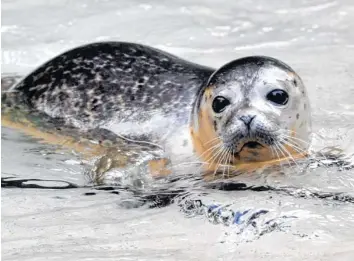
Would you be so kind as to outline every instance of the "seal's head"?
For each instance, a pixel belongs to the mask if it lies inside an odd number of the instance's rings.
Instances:
[[[191,133],[195,151],[203,161],[208,163],[209,169],[216,169],[221,165],[230,165],[237,168],[242,165],[249,165],[256,166],[263,163],[277,162],[287,159],[305,155],[309,144],[309,136],[311,129],[309,102],[305,88],[301,79],[289,66],[280,61],[273,58],[260,56],[253,56],[232,61],[213,73],[206,84],[199,92],[194,105],[191,117]]]

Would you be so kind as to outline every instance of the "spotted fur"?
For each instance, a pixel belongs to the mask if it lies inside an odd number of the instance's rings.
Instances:
[[[153,112],[157,110],[165,115],[171,113],[184,116],[193,103],[195,93],[212,72],[210,68],[191,63],[157,49],[138,44],[119,42],[102,42],[85,45],[68,51],[50,60],[31,73],[11,90],[20,94],[27,105],[35,110],[43,112],[54,118],[64,118],[67,124],[84,129],[91,129],[99,127],[112,120],[129,118],[130,121],[139,120],[150,117]]]

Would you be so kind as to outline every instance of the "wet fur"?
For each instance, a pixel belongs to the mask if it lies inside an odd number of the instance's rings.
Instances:
[[[34,115],[43,115],[42,121],[34,127],[27,122],[13,123],[11,117],[5,116],[2,124],[6,126],[21,129],[33,136],[42,138],[48,142],[61,144],[70,137],[77,137],[71,142],[64,142],[66,145],[75,143],[82,137],[101,142],[106,139],[116,141],[120,122],[147,120],[158,113],[168,118],[176,118],[177,125],[186,123],[190,114],[189,120],[191,137],[195,152],[201,161],[209,161],[215,151],[210,150],[211,146],[228,143],[224,126],[229,126],[230,135],[229,144],[238,143],[237,133],[240,128],[232,119],[232,115],[243,109],[239,108],[223,121],[215,118],[210,109],[214,93],[218,90],[218,86],[228,84],[231,89],[236,75],[241,73],[236,69],[243,67],[244,83],[250,85],[257,79],[257,70],[266,66],[276,66],[289,73],[289,79],[302,83],[290,67],[274,59],[267,57],[248,57],[230,62],[216,71],[212,69],[186,61],[157,49],[138,44],[119,42],[105,42],[90,44],[70,50],[48,61],[2,95],[2,108],[8,110],[24,108],[32,120]],[[229,161],[236,169],[242,169],[241,165],[248,166],[249,157],[257,158],[261,161],[272,160],[269,149],[255,151],[245,150]],[[206,169],[213,171],[218,169],[218,162],[212,162]],[[43,129],[51,129],[49,138],[43,131],[35,132],[39,126]],[[296,125],[290,128],[296,131],[300,127]],[[75,145],[68,147],[83,151]],[[54,135],[55,131],[64,134]],[[307,126],[310,122],[301,122]],[[258,162],[252,166],[260,166]],[[307,97],[305,91],[302,96]]]

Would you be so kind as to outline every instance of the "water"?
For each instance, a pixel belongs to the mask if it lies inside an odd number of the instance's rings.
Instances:
[[[302,77],[307,87],[312,107],[314,139],[314,149],[334,145],[343,149],[348,156],[354,152],[354,96],[353,75],[354,39],[353,26],[354,4],[351,0],[275,1],[177,1],[58,1],[30,1],[18,0],[14,1],[2,1],[2,74],[25,74],[60,52],[84,43],[103,40],[118,40],[139,42],[160,48],[192,61],[215,67],[242,56],[259,54],[273,56],[290,64]],[[337,201],[294,197],[283,193],[244,191],[217,191],[204,188],[201,192],[210,192],[205,196],[197,196],[207,202],[230,204],[233,209],[267,209],[278,215],[296,215],[298,219],[287,222],[290,226],[286,232],[275,231],[254,239],[246,233],[237,234],[237,228],[211,224],[205,216],[185,217],[177,203],[161,209],[145,207],[126,209],[126,204],[137,199],[128,190],[117,195],[106,191],[99,191],[93,196],[84,196],[91,188],[53,190],[2,188],[2,257],[6,260],[172,260],[271,260],[277,258],[284,260],[352,260],[354,256],[354,205]],[[81,185],[86,185],[83,173],[86,164],[77,156],[60,151],[11,129],[2,128],[2,176],[65,181]],[[336,168],[311,170],[310,174],[267,178],[267,184],[299,187],[317,191],[344,192],[353,196],[354,186],[353,170],[341,171]],[[66,185],[55,181],[56,185]]]

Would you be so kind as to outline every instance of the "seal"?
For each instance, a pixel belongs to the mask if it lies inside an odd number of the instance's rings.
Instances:
[[[152,141],[164,147],[168,144],[178,144],[180,130],[190,132],[189,139],[179,143],[188,144],[195,156],[206,165],[206,169],[216,171],[226,166],[239,170],[242,164],[246,164],[277,162],[281,159],[294,158],[307,152],[310,127],[309,103],[304,85],[299,76],[287,65],[273,58],[260,56],[247,57],[230,62],[217,70],[190,62],[160,50],[145,45],[123,42],[101,42],[88,44],[68,51],[50,60],[31,73],[2,96],[2,106],[7,109],[16,108],[37,115],[36,119],[45,120],[62,133],[84,137],[100,141],[108,139],[113,141],[122,136],[134,138],[138,136],[145,141]],[[3,125],[14,127],[13,125],[3,121]]]

